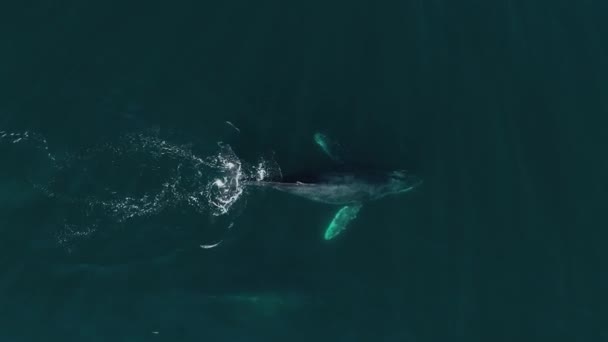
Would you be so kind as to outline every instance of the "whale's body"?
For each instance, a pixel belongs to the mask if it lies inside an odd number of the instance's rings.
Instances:
[[[417,177],[409,175],[403,171],[381,172],[342,171],[319,174],[315,177],[304,177],[301,182],[297,177],[293,181],[270,182],[259,182],[255,185],[267,187],[318,202],[336,205],[349,205],[360,204],[382,198],[389,195],[406,192],[415,188],[421,182]]]
[[[359,211],[365,202],[376,200],[391,195],[407,192],[415,188],[422,183],[421,179],[403,170],[391,171],[375,170],[371,171],[363,168],[344,165],[344,159],[335,152],[340,146],[328,139],[325,135],[318,133],[313,136],[315,142],[327,156],[340,166],[338,171],[315,173],[290,177],[277,181],[265,181],[259,180],[247,182],[251,186],[270,188],[314,201],[333,205],[342,206],[337,212],[325,231],[324,239],[331,240],[345,230],[349,223],[356,218]]]

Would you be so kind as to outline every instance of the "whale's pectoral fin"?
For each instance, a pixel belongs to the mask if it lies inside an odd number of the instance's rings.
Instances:
[[[328,226],[325,232],[324,237],[325,240],[330,240],[334,238],[346,229],[349,223],[356,218],[359,211],[362,207],[362,204],[355,204],[342,207],[335,215],[333,219]]]
[[[318,132],[313,135],[314,141],[328,157],[332,159],[333,161],[341,163],[342,159],[340,151],[341,149],[340,145],[334,141],[330,139],[324,134]]]

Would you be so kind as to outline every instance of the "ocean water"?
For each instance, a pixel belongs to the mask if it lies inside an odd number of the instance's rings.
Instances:
[[[331,1],[232,1],[218,2],[27,2],[1,5],[0,18],[0,342],[50,341],[608,341],[607,205],[608,145],[608,3],[604,1]],[[315,132],[322,132],[341,144],[341,152],[352,161],[387,169],[405,168],[425,180],[415,191],[365,204],[347,230],[334,240],[324,242],[323,235],[337,208],[277,192],[252,189],[236,183],[238,170],[254,178],[263,170],[269,178],[332,167],[332,162],[313,142]]]

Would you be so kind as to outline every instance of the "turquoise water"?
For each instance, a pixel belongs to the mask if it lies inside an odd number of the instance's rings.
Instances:
[[[401,2],[259,2],[175,3],[45,2],[17,4],[0,10],[0,132],[0,216],[0,341],[541,341],[608,341],[607,215],[608,82],[607,3],[599,1],[504,2],[405,1]],[[217,142],[224,142],[251,171],[263,159],[270,171],[291,174],[330,167],[332,162],[314,145],[313,134],[320,131],[337,141],[351,160],[388,169],[407,168],[424,179],[424,185],[413,192],[367,204],[336,240],[324,241],[323,233],[336,208],[272,191],[246,190],[224,215],[219,215],[207,196],[227,170],[212,163],[224,152]]]

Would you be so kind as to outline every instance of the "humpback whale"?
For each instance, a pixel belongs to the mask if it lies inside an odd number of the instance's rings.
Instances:
[[[335,151],[338,145],[334,143],[326,136],[320,133],[316,133],[313,140],[329,158],[339,165],[339,171],[335,171],[302,177],[293,177],[279,181],[255,181],[249,182],[250,185],[261,186],[288,193],[314,201],[332,205],[341,206],[326,229],[324,236],[325,240],[331,240],[344,231],[349,223],[356,218],[364,203],[380,199],[390,195],[395,195],[411,191],[422,183],[421,179],[403,170],[396,170],[390,171],[361,169],[344,164],[344,159]]]

